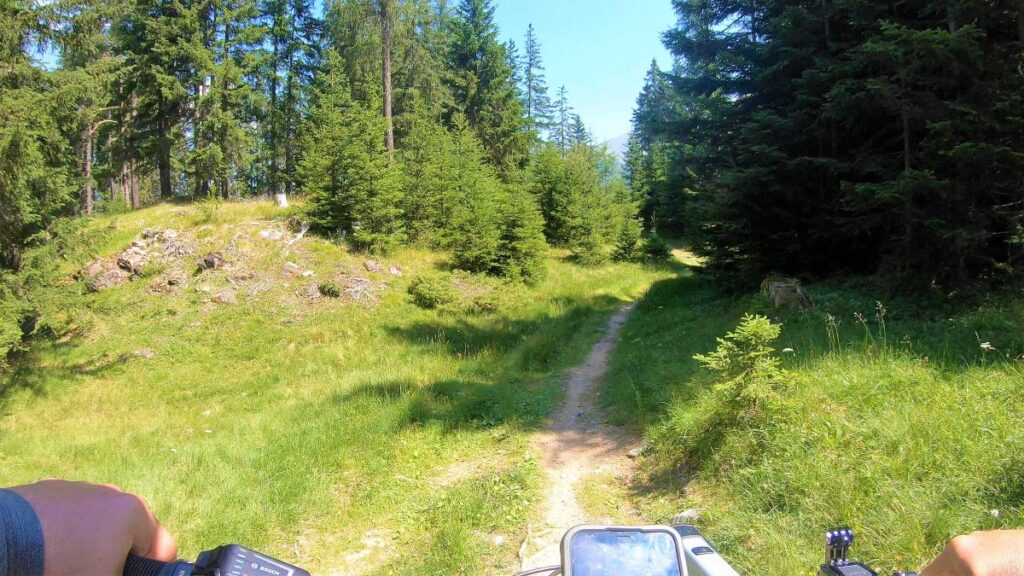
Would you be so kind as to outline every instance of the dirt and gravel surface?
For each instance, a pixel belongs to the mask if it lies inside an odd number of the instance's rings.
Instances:
[[[603,338],[594,346],[585,362],[569,370],[564,402],[557,410],[548,428],[536,436],[535,447],[548,478],[543,524],[532,526],[520,550],[522,570],[560,564],[560,539],[571,527],[591,521],[578,501],[577,492],[587,477],[598,475],[629,476],[632,464],[626,453],[640,441],[624,429],[607,424],[596,402],[597,391],[607,369],[608,359],[619,339],[620,331],[635,306],[631,304],[622,308],[610,321]]]

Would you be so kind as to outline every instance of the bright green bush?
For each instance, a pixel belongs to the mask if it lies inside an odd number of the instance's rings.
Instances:
[[[651,231],[643,241],[642,247],[644,259],[652,262],[668,260],[672,254],[672,247],[655,231]]]
[[[644,249],[643,226],[639,219],[630,218],[625,220],[621,225],[612,254],[613,260],[621,262],[634,262],[641,261],[644,257]]]
[[[0,278],[0,372],[6,370],[8,355],[20,345],[23,337],[21,325],[26,312],[24,303],[18,299],[10,288],[2,283],[4,279]]]
[[[698,354],[693,357],[704,367],[715,375],[714,389],[737,416],[749,418],[762,415],[765,409],[778,402],[781,397],[780,393],[786,384],[786,376],[771,344],[779,338],[782,327],[763,316],[745,315],[739,326],[723,338],[717,338],[717,349],[708,354]]]
[[[302,192],[309,197],[309,216],[313,225],[321,231],[348,237],[356,248],[378,253],[390,252],[405,240],[401,201],[403,189],[401,169],[391,162],[384,144],[385,124],[381,115],[349,97],[340,63],[336,55],[330,53],[322,91],[317,94],[317,103],[311,114],[310,129],[303,142],[303,152],[297,175],[303,183]]]
[[[321,295],[330,298],[340,298],[342,291],[339,285],[335,282],[331,280],[322,281],[318,286],[318,290]]]
[[[425,309],[435,309],[458,314],[487,314],[506,309],[518,300],[522,285],[493,277],[461,271],[450,273],[430,272],[421,274],[414,278],[408,290],[415,304]]]
[[[451,275],[442,273],[424,273],[416,276],[409,286],[408,291],[416,305],[425,309],[442,309],[451,307],[458,302],[458,295],[452,282]]]
[[[546,256],[548,247],[543,234],[543,219],[535,199],[527,193],[517,188],[510,189],[503,208],[503,223],[495,265],[493,271],[511,280],[533,284],[543,279],[546,274]]]

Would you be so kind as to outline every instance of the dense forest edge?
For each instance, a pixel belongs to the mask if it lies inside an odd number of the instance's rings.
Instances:
[[[354,554],[376,573],[506,572],[538,502],[538,464],[522,453],[559,398],[559,376],[598,338],[601,323],[626,301],[638,302],[612,358],[600,401],[613,420],[645,435],[635,478],[597,480],[586,492],[595,518],[662,522],[687,509],[731,561],[748,573],[804,573],[819,562],[821,529],[847,523],[860,531],[859,556],[884,569],[919,567],[959,532],[1024,525],[1020,420],[1024,412],[1024,2],[821,0],[803,2],[672,0],[679,21],[662,35],[674,61],[652,63],[636,105],[628,149],[621,159],[589,134],[564,88],[549,90],[536,30],[526,29],[522,45],[501,41],[492,0],[335,0],[320,7],[305,0],[6,0],[0,15],[0,314],[0,483],[62,473],[117,483],[145,494],[182,534],[188,550],[240,538],[320,570],[339,569],[338,554]],[[234,518],[191,520],[210,501],[243,502],[253,485],[216,471],[223,460],[256,473],[262,509],[239,531]],[[217,481],[158,478],[149,470],[153,456],[160,470],[202,469]],[[209,423],[232,398],[252,411],[227,425]],[[187,414],[168,439],[156,422],[173,411]],[[99,409],[106,401],[129,407],[149,423]],[[310,476],[280,483],[290,467],[312,463]]]

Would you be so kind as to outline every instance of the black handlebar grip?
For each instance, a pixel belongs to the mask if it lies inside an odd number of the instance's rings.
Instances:
[[[123,573],[123,576],[191,576],[193,565],[183,561],[178,561],[169,563],[133,555],[129,555],[126,561]]]

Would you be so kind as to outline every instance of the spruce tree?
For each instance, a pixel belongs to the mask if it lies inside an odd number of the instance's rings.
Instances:
[[[532,23],[527,28],[523,72],[526,114],[538,130],[547,131],[551,128],[552,116],[551,104],[545,77],[545,71],[541,51],[541,47]]]
[[[453,96],[455,112],[464,116],[484,146],[492,164],[506,177],[526,162],[530,140],[522,103],[518,97],[508,60],[506,47],[497,39],[498,31],[494,21],[494,9],[491,0],[461,0],[450,26],[451,41],[446,62],[451,72],[448,81]]]
[[[198,85],[196,71],[204,68],[203,58],[209,58],[202,37],[200,10],[204,7],[176,0],[137,0],[129,4],[128,14],[119,22],[117,33],[119,49],[125,51],[128,73],[124,83],[125,91],[132,102],[132,147],[142,152],[145,157],[154,159],[158,175],[160,197],[168,197],[175,193],[175,161],[182,151],[183,139],[181,124],[189,109],[193,88]]]
[[[308,91],[322,56],[320,48],[323,24],[314,14],[314,4],[309,0],[263,0],[260,6],[261,17],[267,24],[265,41],[261,50],[263,63],[258,79],[264,94],[260,108],[260,130],[259,171],[252,179],[277,196],[282,203],[295,186],[297,178],[295,173],[299,157],[301,126],[309,107]]]
[[[552,140],[564,156],[570,150],[572,143],[572,118],[573,114],[571,106],[569,105],[566,86],[562,85],[559,89],[557,98],[554,104],[553,110],[554,116],[552,128]]]
[[[400,170],[391,163],[385,142],[386,123],[376,107],[369,108],[351,98],[347,90],[343,64],[337,55],[329,53],[318,83],[309,131],[303,143],[302,159],[298,173],[303,183],[303,192],[309,197],[311,221],[321,230],[350,238],[356,248],[385,254],[398,246],[405,238],[401,205],[402,181]]]
[[[572,114],[569,132],[569,140],[570,146],[589,146],[593,144],[593,139],[582,119],[578,114]]]
[[[0,76],[0,128],[0,269],[16,270],[20,267],[22,250],[30,238],[42,231],[58,216],[69,213],[75,207],[76,183],[74,176],[75,156],[58,123],[57,119],[68,112],[56,96],[52,76],[34,67],[24,51],[50,40],[36,7],[16,3],[0,13],[0,64],[6,69]]]

